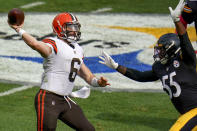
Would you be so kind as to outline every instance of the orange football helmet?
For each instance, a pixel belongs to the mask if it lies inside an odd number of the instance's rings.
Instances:
[[[62,39],[66,39],[68,42],[72,42],[77,41],[79,40],[81,35],[80,28],[81,26],[79,22],[78,21],[77,17],[70,13],[64,12],[66,13],[61,13],[56,16],[53,21],[52,25],[54,33],[60,38]]]

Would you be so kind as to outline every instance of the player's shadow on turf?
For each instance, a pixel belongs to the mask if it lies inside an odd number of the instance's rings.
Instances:
[[[143,116],[139,114],[140,115],[130,115],[117,113],[101,113],[96,116],[97,119],[108,121],[113,121],[119,123],[121,123],[120,122],[128,125],[132,127],[134,126],[132,125],[142,125],[150,127],[155,129],[159,131],[165,131],[169,130],[169,129],[173,124],[176,120],[176,119],[159,117],[145,116]]]

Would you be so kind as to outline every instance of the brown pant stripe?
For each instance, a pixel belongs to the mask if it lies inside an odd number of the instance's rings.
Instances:
[[[40,95],[42,94],[42,90],[41,89],[38,95],[38,110],[37,108],[38,112],[38,124],[37,122],[38,126],[37,128],[39,128],[36,130],[40,131]]]
[[[43,131],[43,125],[44,111],[44,102],[46,91],[44,91],[42,97],[42,101],[41,114],[41,131]]]

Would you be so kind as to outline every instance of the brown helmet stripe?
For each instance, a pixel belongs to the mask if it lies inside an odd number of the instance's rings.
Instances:
[[[76,17],[71,13],[69,13],[70,17],[71,15],[72,21],[77,21]]]

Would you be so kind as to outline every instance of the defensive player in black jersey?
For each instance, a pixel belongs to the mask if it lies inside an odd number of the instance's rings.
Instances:
[[[103,56],[98,57],[102,60],[100,63],[104,64],[113,69],[115,69],[122,74],[127,77],[140,82],[148,82],[155,81],[159,79],[161,80],[164,90],[168,93],[173,104],[177,110],[181,115],[175,123],[171,128],[170,131],[190,131],[197,130],[197,83],[196,60],[196,55],[191,43],[188,37],[188,35],[184,26],[180,21],[180,17],[184,4],[184,0],[180,0],[178,4],[174,11],[170,6],[169,8],[171,15],[176,27],[177,34],[171,33],[165,34],[161,36],[154,47],[154,57],[153,55],[155,61],[152,66],[152,70],[150,71],[141,72],[134,69],[129,68],[119,65],[105,52],[103,52]]]

